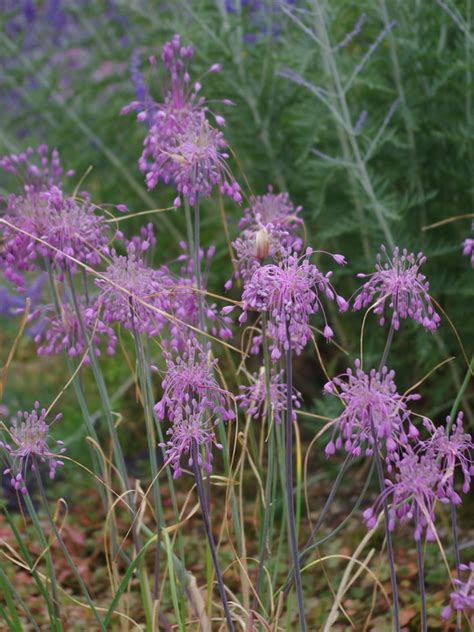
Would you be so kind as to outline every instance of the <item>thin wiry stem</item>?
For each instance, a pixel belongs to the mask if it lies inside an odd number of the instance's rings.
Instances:
[[[423,559],[423,555],[421,537],[416,540],[417,561],[418,569],[419,586],[421,609],[421,627],[420,625],[421,632],[427,632],[428,628],[427,627],[426,598],[426,592],[424,576]],[[419,510],[417,510],[417,522],[419,519]]]
[[[287,408],[286,407],[285,429],[285,459],[286,481],[286,490],[288,509],[288,531],[290,548],[293,566],[293,574],[297,596],[299,615],[299,628],[301,632],[306,632],[307,628],[306,624],[301,576],[301,572],[296,530],[294,503],[293,476],[293,430],[292,426],[293,420],[293,389],[292,356],[291,340],[288,323],[286,324],[288,349],[286,353]]]
[[[266,336],[266,314],[262,315],[262,341],[264,352],[265,383],[266,393],[267,422],[268,426],[267,431],[269,434],[268,447],[267,454],[268,452],[267,474],[265,486],[265,502],[259,554],[259,564],[258,568],[255,592],[252,609],[255,609],[257,595],[260,595],[261,584],[264,566],[266,557],[271,555],[270,543],[271,539],[270,519],[273,513],[273,507],[272,498],[275,463],[274,455],[275,449],[275,430],[273,425],[271,399],[270,394],[270,362],[268,350],[268,342]]]
[[[192,452],[192,467],[196,483],[196,486],[208,543],[210,549],[220,595],[229,632],[234,632],[235,629],[233,623],[229,607],[223,579],[218,559],[217,552],[212,532],[209,513],[209,508],[204,485],[201,473],[199,449],[197,443],[193,441],[191,452]]]
[[[400,618],[397,579],[396,574],[393,546],[391,534],[389,526],[389,513],[388,504],[385,492],[385,484],[383,467],[379,451],[377,438],[373,421],[371,421],[371,426],[374,443],[374,452],[380,488],[383,507],[388,559],[389,563],[392,592],[393,606],[394,626],[395,632],[400,632]]]
[[[39,471],[39,465],[37,459],[34,459],[33,468],[37,484],[44,507],[53,532],[64,555],[80,586],[83,592],[87,602],[95,617],[101,630],[105,631],[105,627],[95,607],[86,585],[77,567],[71,557],[51,514],[48,501]]]

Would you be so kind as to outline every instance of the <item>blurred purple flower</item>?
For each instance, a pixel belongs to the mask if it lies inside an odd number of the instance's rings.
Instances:
[[[46,257],[61,271],[68,267],[72,272],[76,271],[77,265],[70,257],[89,265],[95,265],[101,262],[100,252],[108,245],[108,226],[103,217],[96,214],[96,208],[86,199],[81,200],[68,197],[55,185],[50,188],[38,191],[25,188],[25,196],[9,195],[6,200],[4,218],[11,226],[5,224],[1,226],[4,248],[1,259],[5,272],[5,276],[19,287],[23,287],[24,281],[22,272],[36,269],[37,260]],[[25,232],[18,232],[17,228]]]
[[[195,263],[193,258],[187,253],[187,244],[183,242],[180,245],[184,253],[177,259],[182,264],[178,275],[171,271],[171,264],[161,266],[157,272],[160,277],[162,286],[167,295],[167,311],[176,318],[169,320],[171,349],[175,351],[186,348],[187,340],[191,337],[195,337],[200,324],[197,288],[197,284],[194,267]],[[221,314],[216,304],[208,300],[205,292],[210,266],[216,249],[212,246],[205,253],[201,248],[200,252],[201,266],[205,261],[205,267],[202,271],[201,282],[204,293],[202,297],[203,308],[207,331],[212,335],[224,340],[232,337],[232,318],[226,315]],[[187,326],[192,326],[194,330]]]
[[[469,623],[474,623],[472,616],[474,612],[474,562],[467,564],[461,564],[459,569],[463,572],[468,574],[466,580],[454,579],[455,589],[450,595],[450,604],[443,609],[442,614],[443,619],[448,620],[451,616],[453,612],[463,612],[469,619]]]
[[[248,386],[240,386],[241,394],[236,397],[242,410],[246,410],[248,415],[257,420],[261,420],[268,415],[267,404],[267,390],[265,373],[263,367],[259,374],[254,374],[252,383]],[[282,422],[281,415],[285,412],[287,404],[287,385],[283,378],[283,371],[277,372],[272,369],[269,377],[270,385],[268,398],[271,409],[272,419],[278,424]],[[293,399],[293,420],[296,421],[296,409],[300,408],[301,394],[294,388],[292,397]]]
[[[349,368],[345,373],[330,380],[324,387],[324,392],[339,398],[345,407],[342,413],[336,419],[332,437],[325,449],[326,456],[331,456],[339,449],[343,448],[352,456],[359,456],[363,449],[366,456],[372,455],[374,448],[374,433],[379,447],[386,446],[388,462],[397,459],[401,448],[407,446],[409,442],[418,439],[419,433],[411,421],[411,412],[408,407],[408,402],[419,399],[419,395],[413,394],[406,396],[399,394],[394,380],[395,372],[384,367],[380,372],[373,369],[367,374],[361,369],[360,360],[355,361],[355,371]]]
[[[109,324],[117,322],[127,329],[151,335],[155,335],[161,331],[167,323],[166,302],[166,294],[157,271],[147,266],[143,259],[143,253],[147,250],[149,243],[147,239],[141,241],[138,239],[127,242],[127,251],[125,255],[119,255],[115,250],[111,250],[111,261],[101,279],[96,279],[95,283],[100,290],[97,303],[102,309],[104,323]]]
[[[28,492],[25,486],[26,472],[29,465],[33,470],[35,460],[48,463],[50,479],[54,479],[56,467],[64,464],[58,457],[66,451],[63,441],[51,439],[49,435],[50,426],[61,419],[62,415],[58,414],[49,425],[45,422],[47,412],[44,408],[40,410],[38,401],[36,402],[34,408],[31,412],[19,412],[12,422],[10,429],[11,444],[0,440],[0,448],[5,449],[13,460],[13,465],[3,472],[11,477],[11,486],[25,494]],[[51,449],[50,443],[54,444]]]
[[[108,355],[114,355],[117,342],[117,338],[113,328],[103,322],[99,315],[98,305],[80,305],[82,326],[75,309],[67,303],[62,303],[60,315],[56,314],[56,310],[52,305],[41,308],[32,314],[30,320],[41,318],[41,328],[34,338],[39,356],[56,355],[65,351],[70,358],[79,358],[84,354],[84,363],[89,365],[90,361],[88,353],[88,339],[94,346],[95,355],[100,356],[101,352],[100,348],[103,342]],[[88,338],[84,338],[83,326]]]
[[[401,319],[410,318],[428,330],[433,331],[437,328],[440,322],[440,316],[434,311],[429,294],[429,284],[425,276],[418,270],[426,261],[426,257],[421,253],[417,254],[409,253],[405,248],[402,252],[397,246],[393,251],[392,257],[389,256],[384,246],[381,246],[381,254],[377,254],[376,272],[371,274],[358,273],[358,278],[369,278],[357,293],[353,307],[354,311],[374,305],[373,311],[379,318],[379,324],[384,326],[386,306],[392,311],[391,325],[395,330],[399,329]],[[382,264],[382,256],[387,260]]]
[[[466,238],[463,243],[463,255],[469,257],[470,259],[471,267],[473,267],[474,269],[474,238]],[[473,231],[474,229],[474,222],[473,222],[471,227]]]

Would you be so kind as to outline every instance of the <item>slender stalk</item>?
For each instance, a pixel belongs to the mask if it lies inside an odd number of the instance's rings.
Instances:
[[[389,527],[389,515],[388,504],[385,493],[385,484],[383,467],[378,447],[378,443],[373,422],[372,420],[371,426],[374,443],[374,452],[380,488],[383,507],[385,531],[387,544],[387,552],[389,564],[392,592],[394,624],[395,632],[400,632],[400,618],[399,607],[398,590],[396,574],[394,554],[391,533]]]
[[[300,556],[300,564],[303,564],[313,547],[311,545],[315,537],[318,530],[322,523],[331,503],[332,503],[344,475],[350,462],[351,457],[348,455],[339,471],[336,479],[332,487],[329,495],[318,519],[313,528],[310,536],[307,541],[304,551]],[[287,581],[284,591],[285,598],[289,594],[294,580],[294,575],[292,572]],[[310,550],[307,549],[311,546]]]
[[[467,388],[474,374],[474,355],[471,359],[469,366],[463,381],[458,391],[458,393],[449,414],[450,420],[446,428],[446,435],[449,436],[451,429],[453,423],[458,410]]]
[[[267,426],[269,435],[267,452],[268,456],[267,469],[267,475],[265,483],[265,502],[263,510],[264,512],[259,551],[259,561],[254,598],[253,597],[252,611],[256,606],[256,595],[260,595],[262,577],[266,557],[271,555],[270,541],[271,541],[270,519],[273,513],[273,507],[272,498],[275,463],[274,455],[275,449],[275,431],[272,416],[272,410],[270,392],[270,362],[268,350],[268,342],[266,338],[266,314],[263,314],[262,321],[262,335],[264,355],[265,384],[266,392]]]
[[[140,385],[144,400],[143,404],[149,457],[151,473],[153,481],[152,491],[157,519],[157,538],[155,546],[154,576],[153,595],[153,601],[158,600],[160,579],[160,561],[161,535],[163,512],[159,487],[158,466],[156,454],[156,442],[153,419],[153,406],[150,400],[150,395],[145,376],[146,366],[141,338],[134,326],[133,333],[137,356],[138,364],[138,373]],[[131,309],[133,315],[133,305]]]
[[[114,456],[124,492],[128,490],[128,476],[124,457],[112,415],[112,409],[108,395],[106,384],[96,357],[94,345],[87,331],[83,321],[70,269],[67,266],[67,272],[68,286],[78,319],[82,334],[87,343],[89,352],[90,363],[101,401],[107,423],[108,430],[112,440],[112,447]],[[134,518],[136,514],[135,501],[132,491],[127,494],[129,500],[132,523],[132,535],[134,544],[135,552],[138,553],[140,546],[139,538]]]
[[[59,531],[57,528],[49,508],[49,504],[39,471],[39,465],[38,460],[34,457],[33,469],[36,481],[41,498],[43,504],[50,524],[53,532],[64,555],[79,584],[88,604],[92,611],[96,619],[101,630],[105,631],[105,627],[95,607],[86,585],[80,573],[70,555]]]
[[[426,593],[424,576],[423,559],[422,545],[421,538],[416,539],[417,563],[418,567],[419,587],[421,607],[421,632],[428,632],[427,622],[426,601]],[[419,519],[419,509],[417,509],[417,522]]]
[[[379,371],[381,371],[386,364],[389,353],[393,340],[395,330],[392,324],[391,325],[389,331],[384,349],[379,365]]]
[[[70,357],[65,353],[66,361],[70,374],[74,376],[72,383],[73,387],[86,427],[88,434],[93,438],[97,445],[101,445],[95,428],[80,381],[79,374],[75,373],[75,369]],[[61,307],[52,269],[49,261],[46,256],[44,259],[49,281],[50,291],[58,317],[61,317]],[[117,553],[128,563],[130,563],[130,559],[118,545],[117,530],[114,519],[111,523],[111,543],[113,556],[115,557]],[[95,475],[100,479],[104,477],[103,463],[95,451],[88,442],[88,446],[91,457],[92,467]],[[99,492],[105,513],[107,514],[109,510],[109,503],[107,493],[103,487],[99,485]],[[83,280],[84,288],[87,287],[85,272],[84,273]]]
[[[190,208],[186,199],[184,199],[185,215],[188,243],[193,257],[196,277],[199,323],[200,328],[204,333],[206,330],[206,325],[203,310],[203,299],[201,283],[200,264],[200,227],[199,206],[196,202],[195,209],[195,221],[194,232]],[[241,521],[235,496],[232,492],[232,519],[240,554],[243,555],[245,550]],[[227,477],[230,473],[229,452],[227,448],[228,444],[224,424],[218,423],[218,434],[219,440],[223,448],[222,452],[224,468]]]
[[[197,291],[197,297],[200,329],[204,331],[206,330],[205,325],[204,310],[202,288],[201,268],[200,249],[200,214],[199,203],[197,200],[194,209],[194,271],[196,279]]]
[[[5,506],[3,509],[8,523],[13,532],[21,553],[28,567],[29,572],[33,578],[39,592],[44,598],[48,612],[52,632],[60,631],[62,628],[60,621],[55,618],[54,606],[51,601],[51,598],[48,592],[47,585],[43,582],[39,576],[32,558],[24,543],[24,539],[18,530],[9,514],[8,510]]]
[[[460,565],[461,563],[458,536],[457,519],[456,510],[456,506],[451,502],[450,504],[453,544],[455,559],[457,578],[461,580],[461,576]]]
[[[200,504],[207,538],[210,549],[220,595],[229,632],[234,632],[235,629],[232,620],[222,575],[220,568],[215,544],[212,532],[209,514],[208,502],[201,473],[200,464],[200,457],[197,443],[193,440],[192,449],[192,467],[195,478],[197,491]]]
[[[286,324],[288,348],[286,355],[287,406],[286,410],[285,427],[286,440],[285,449],[286,490],[288,509],[288,532],[292,561],[294,569],[293,574],[297,596],[299,615],[299,628],[301,632],[306,632],[307,628],[306,624],[304,606],[300,564],[296,530],[294,506],[293,471],[293,430],[292,426],[293,420],[293,389],[292,356],[291,340],[288,323]]]

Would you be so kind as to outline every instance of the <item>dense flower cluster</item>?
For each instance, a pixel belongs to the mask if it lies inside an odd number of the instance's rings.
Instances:
[[[221,130],[211,126],[207,116],[209,109],[204,98],[200,95],[201,83],[195,82],[191,87],[190,78],[186,65],[193,55],[192,46],[182,46],[179,35],[175,36],[163,46],[162,57],[163,64],[170,77],[170,86],[164,90],[163,101],[159,103],[147,99],[144,103],[134,102],[123,108],[122,113],[127,113],[132,110],[138,111],[137,120],[147,122],[149,127],[142,154],[139,160],[139,168],[145,175],[147,186],[152,190],[160,180],[166,183],[173,182],[178,192],[188,200],[190,204],[195,204],[199,197],[208,197],[217,184],[222,193],[229,196],[237,202],[241,201],[239,186],[234,180],[226,162],[228,157],[226,141]],[[224,125],[224,118],[215,114],[214,119],[218,126]],[[208,72],[219,72],[220,64],[213,64]],[[179,197],[175,201],[176,206],[181,202]]]
[[[447,429],[451,424],[450,416],[446,418],[446,426],[435,427],[431,420],[425,419],[424,424],[431,434],[431,438],[423,443],[424,449],[432,451],[435,456],[439,461],[443,475],[440,481],[444,494],[455,504],[461,504],[461,499],[454,488],[455,469],[458,464],[463,476],[462,492],[466,494],[470,491],[471,479],[474,474],[474,467],[472,457],[474,445],[470,434],[464,432],[463,419],[463,412],[459,412],[449,434]]]
[[[32,469],[36,459],[42,462],[47,462],[49,466],[49,476],[53,480],[57,466],[63,465],[63,461],[58,457],[66,451],[63,441],[52,439],[49,435],[50,425],[60,420],[63,416],[59,413],[50,424],[46,423],[46,409],[41,409],[37,401],[32,412],[18,412],[17,417],[12,420],[10,431],[12,445],[0,440],[0,447],[8,452],[13,461],[12,466],[4,470],[4,474],[11,476],[11,484],[16,490],[20,490],[23,494],[27,494],[26,481],[26,472],[29,465]],[[54,444],[51,449],[50,443]]]
[[[371,274],[358,273],[358,278],[369,278],[358,292],[353,305],[354,311],[374,305],[373,311],[379,318],[380,325],[384,325],[386,307],[392,311],[391,324],[395,330],[399,329],[401,319],[410,318],[428,330],[433,331],[437,328],[440,322],[440,316],[434,311],[429,294],[429,284],[425,276],[418,270],[426,261],[426,257],[421,253],[417,254],[409,253],[405,248],[402,252],[397,246],[393,251],[391,258],[383,245],[381,247],[381,254],[377,254],[376,272]],[[382,256],[387,260],[382,263]]]
[[[325,449],[327,457],[333,455],[337,449],[343,448],[352,456],[358,456],[364,451],[365,455],[372,455],[375,441],[379,446],[384,445],[387,451],[387,461],[397,459],[400,448],[407,445],[409,441],[417,439],[419,433],[411,421],[411,412],[408,407],[408,401],[420,399],[416,394],[405,396],[399,394],[394,380],[395,372],[384,367],[380,372],[373,369],[366,374],[361,367],[360,360],[355,361],[355,370],[349,369],[343,374],[334,378],[324,386],[325,393],[338,396],[345,408],[336,420],[333,435]]]
[[[104,343],[108,355],[113,355],[116,349],[117,337],[112,327],[104,322],[100,317],[97,304],[80,306],[80,319],[74,307],[67,303],[62,303],[60,307],[60,314],[56,314],[56,309],[52,305],[41,308],[32,313],[31,320],[40,318],[41,328],[34,338],[37,348],[38,355],[56,355],[64,351],[71,358],[84,356],[84,363],[89,365],[90,361],[88,350],[89,342],[93,345],[95,355],[100,356],[102,343]]]
[[[215,439],[214,428],[219,422],[232,420],[235,416],[232,406],[231,395],[224,389],[220,387],[214,375],[218,361],[210,359],[210,348],[203,352],[196,339],[189,339],[185,353],[180,356],[173,357],[170,353],[166,353],[167,371],[162,382],[163,394],[155,406],[155,413],[158,420],[162,421],[167,417],[172,424],[167,432],[169,440],[160,447],[164,448],[174,470],[174,477],[180,476],[182,472],[180,464],[182,456],[189,456],[188,463],[192,465],[193,444],[197,446],[198,453],[203,449],[206,458],[198,463],[211,472],[212,462],[212,446],[221,447]]]
[[[234,419],[235,415],[232,406],[230,394],[218,384],[214,374],[218,361],[210,358],[210,349],[203,351],[195,339],[190,339],[186,349],[182,354],[175,357],[170,353],[166,353],[167,372],[162,382],[163,393],[162,397],[155,406],[155,412],[158,419],[163,421],[166,417],[173,422],[178,409],[187,407],[193,399],[200,404],[201,409],[210,411],[214,416],[226,421]]]
[[[103,277],[96,280],[96,284],[99,288],[100,292],[97,300],[103,311],[103,320],[106,324],[119,323],[127,329],[151,335],[155,335],[163,329],[168,319],[166,311],[166,299],[158,272],[145,264],[142,257],[144,247],[137,247],[137,243],[132,240],[127,243],[127,251],[125,255],[119,255],[115,250],[111,250],[111,261]]]
[[[109,239],[107,225],[87,198],[80,199],[66,196],[59,185],[63,172],[57,152],[53,152],[50,161],[45,146],[40,146],[36,152],[40,162],[39,166],[30,162],[34,150],[28,150],[23,154],[7,156],[1,159],[3,168],[24,178],[23,191],[21,195],[9,194],[3,201],[5,207],[2,214],[5,221],[2,225],[2,234],[4,245],[1,259],[7,278],[21,288],[24,283],[22,272],[35,269],[38,258],[47,258],[62,271],[67,265],[73,273],[76,268],[75,260],[93,266],[100,262],[100,254],[106,248]]]
[[[280,424],[287,405],[287,395],[288,389],[286,384],[283,379],[283,371],[278,372],[272,369],[269,378],[269,393],[267,397],[267,386],[265,373],[263,367],[260,373],[253,375],[253,382],[247,386],[240,386],[241,394],[235,397],[242,409],[247,411],[247,414],[255,419],[262,420],[268,413],[268,404],[270,404],[271,415],[276,424]],[[293,405],[293,420],[296,420],[296,410],[301,407],[301,395],[295,388],[292,395]]]
[[[212,470],[212,446],[222,450],[222,445],[217,442],[214,429],[218,420],[203,409],[199,402],[191,398],[183,407],[178,407],[172,423],[167,432],[169,438],[167,442],[159,445],[165,449],[166,456],[173,470],[173,475],[175,479],[182,475],[182,458],[187,456],[189,466],[193,466],[193,444],[197,447],[198,457],[198,465],[203,467],[209,474]],[[204,459],[201,453],[201,448],[204,453]]]
[[[347,309],[347,302],[336,293],[330,281],[331,272],[324,274],[310,261],[313,251],[309,248],[301,258],[296,255],[285,255],[279,264],[269,264],[256,269],[251,278],[245,285],[242,297],[243,311],[239,319],[241,323],[246,323],[249,311],[267,312],[269,316],[268,333],[271,340],[271,360],[276,361],[281,357],[282,349],[287,350],[290,345],[299,354],[310,338],[311,332],[309,321],[311,315],[321,311],[325,322],[324,335],[327,340],[333,338],[333,332],[328,324],[321,299],[323,295],[328,299],[336,301],[341,312]],[[333,255],[338,263],[344,263],[344,258],[339,255]]]
[[[386,488],[376,501],[375,506],[366,510],[363,515],[368,528],[374,528],[383,498],[390,497],[392,501],[389,510],[389,529],[393,532],[397,520],[403,524],[414,521],[414,536],[418,541],[425,532],[427,540],[432,540],[434,536],[434,509],[436,501],[446,502],[447,500],[440,487],[442,472],[439,463],[431,450],[422,454],[418,454],[409,446],[402,459],[398,462],[394,481],[386,480]]]
[[[250,199],[250,206],[243,211],[243,216],[239,223],[240,235],[232,244],[236,254],[236,265],[238,275],[245,281],[249,280],[254,272],[267,257],[275,259],[284,252],[299,252],[302,247],[302,240],[299,234],[303,221],[298,215],[302,207],[295,207],[289,199],[288,193],[274,194],[270,185],[267,194]]]
[[[464,612],[469,618],[470,623],[474,624],[474,563],[470,562],[468,565],[464,564],[460,565],[460,570],[468,575],[465,580],[454,578],[455,589],[450,595],[450,604],[443,609],[442,613],[442,617],[446,620],[450,618],[453,612]]]

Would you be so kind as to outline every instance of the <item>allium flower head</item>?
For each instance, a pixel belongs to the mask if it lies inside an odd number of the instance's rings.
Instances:
[[[419,433],[410,420],[411,412],[408,407],[408,402],[420,398],[415,394],[404,396],[399,394],[394,380],[395,372],[384,367],[380,372],[373,369],[367,374],[361,369],[360,360],[355,361],[355,370],[347,369],[346,373],[334,378],[324,386],[325,393],[338,396],[345,407],[340,416],[336,419],[333,435],[325,449],[327,457],[333,455],[337,449],[344,448],[351,456],[359,456],[364,449],[365,455],[372,455],[374,447],[374,432],[379,446],[384,445],[387,451],[387,460],[390,461],[397,458],[400,447],[408,445],[409,440],[416,440]]]
[[[448,620],[451,616],[453,612],[464,612],[468,617],[470,623],[474,623],[474,562],[467,564],[460,564],[460,570],[467,575],[466,580],[456,579],[453,580],[456,588],[450,595],[450,604],[443,609],[442,614],[443,619]]]
[[[253,198],[249,207],[244,209],[242,218],[239,223],[241,234],[233,243],[236,259],[238,274],[245,282],[250,278],[255,270],[261,265],[263,260],[269,257],[274,260],[284,252],[299,252],[302,247],[302,240],[298,232],[304,221],[297,216],[302,207],[296,207],[290,202],[288,193],[274,194],[270,185],[267,194]]]
[[[83,326],[87,337],[93,343],[96,356],[100,356],[102,343],[104,343],[108,355],[114,355],[117,342],[117,338],[113,328],[101,319],[97,304],[80,306],[81,313],[82,327],[75,309],[68,303],[62,303],[60,308],[61,312],[58,316],[54,306],[50,305],[39,309],[32,313],[30,320],[40,319],[41,325],[40,331],[34,337],[37,348],[38,355],[42,356],[49,355],[56,355],[64,351],[71,358],[81,358],[84,354],[84,364],[89,364],[90,360],[88,352],[88,340],[84,338]]]
[[[400,324],[400,319],[410,318],[428,330],[433,331],[437,328],[440,322],[440,316],[434,311],[429,294],[429,284],[425,276],[420,272],[420,268],[426,261],[426,257],[421,253],[417,254],[409,253],[405,248],[402,252],[398,247],[394,248],[392,256],[388,254],[384,246],[381,246],[381,254],[377,254],[376,272],[371,274],[358,273],[358,277],[368,279],[358,292],[352,309],[357,310],[375,305],[373,312],[379,317],[380,326],[385,324],[385,309],[392,310],[391,323],[394,329],[398,331]],[[382,257],[387,261],[382,263]]]
[[[19,287],[23,286],[23,279],[19,272],[35,269],[38,258],[46,257],[61,270],[67,266],[73,273],[76,269],[76,264],[70,257],[89,265],[97,265],[101,260],[100,253],[106,248],[108,241],[108,229],[103,217],[96,214],[95,207],[86,200],[81,201],[67,196],[55,185],[47,189],[27,191],[23,196],[11,195],[6,198],[5,220],[25,233],[4,224],[1,225],[4,247],[2,258],[6,276]],[[38,240],[39,239],[52,246],[54,250]]]
[[[63,465],[63,461],[58,457],[66,451],[63,441],[55,441],[49,435],[50,425],[61,419],[62,415],[57,415],[50,424],[46,424],[46,409],[41,409],[37,401],[32,412],[18,412],[17,417],[13,419],[10,429],[11,443],[0,441],[0,448],[5,449],[13,460],[13,465],[5,470],[3,474],[10,475],[12,487],[26,495],[26,472],[29,464],[33,470],[35,459],[48,463],[50,479],[54,479],[57,465]]]
[[[158,272],[162,285],[167,294],[167,311],[174,316],[169,325],[170,329],[171,349],[175,351],[186,348],[187,340],[191,337],[195,337],[196,333],[191,327],[199,330],[200,322],[196,275],[194,258],[189,255],[186,242],[180,244],[183,253],[177,258],[181,266],[178,275],[172,272],[172,263],[159,267]],[[209,301],[205,293],[201,297],[207,331],[212,335],[224,340],[232,337],[232,318],[226,315],[221,314],[216,304]],[[207,285],[208,274],[216,248],[212,247],[205,251],[200,249],[200,256],[202,269],[201,280],[201,289],[205,289]]]
[[[187,456],[189,466],[193,466],[193,443],[198,449],[198,465],[203,467],[209,474],[212,470],[212,446],[222,450],[222,445],[217,442],[214,427],[219,421],[203,409],[201,402],[191,399],[183,406],[177,408],[171,425],[167,432],[169,438],[167,442],[159,445],[166,450],[164,451],[174,471],[173,478],[178,478],[182,473],[181,465],[183,457]],[[204,452],[204,459],[201,454],[201,447]]]
[[[389,509],[389,528],[392,532],[398,519],[402,525],[414,521],[414,538],[419,541],[424,531],[428,540],[434,539],[433,527],[435,518],[434,507],[436,501],[446,502],[447,498],[439,494],[439,485],[441,474],[439,464],[431,451],[420,455],[408,448],[406,453],[398,463],[394,482],[387,479],[385,492],[379,496],[373,508],[366,510],[363,515],[368,528],[373,528],[376,523],[378,514],[384,497],[391,498],[391,505]]]
[[[170,77],[170,86],[164,90],[163,101],[159,103],[147,99],[144,103],[134,102],[123,108],[122,113],[127,113],[132,110],[138,110],[138,120],[147,122],[149,126],[142,154],[139,160],[139,168],[145,175],[147,186],[152,190],[160,180],[166,183],[173,182],[178,192],[192,204],[196,203],[199,197],[209,197],[214,186],[218,185],[222,193],[229,196],[237,202],[241,201],[239,186],[234,180],[226,164],[228,156],[225,150],[227,146],[223,133],[211,125],[207,117],[210,112],[205,99],[200,95],[201,83],[195,82],[191,87],[187,64],[193,53],[191,46],[181,46],[180,35],[176,35],[163,46],[162,59],[164,66]],[[222,116],[214,115],[215,122],[219,127],[225,123]],[[214,73],[220,70],[220,64],[213,64],[208,71]],[[175,201],[176,206],[181,202],[179,197]]]
[[[219,385],[214,374],[217,364],[217,359],[210,359],[209,349],[203,351],[196,340],[192,339],[188,342],[186,351],[175,357],[170,353],[166,353],[167,372],[162,382],[163,393],[162,397],[155,406],[155,414],[159,420],[163,420],[167,416],[169,420],[173,421],[179,409],[186,408],[193,401],[200,406],[202,411],[207,411],[214,416],[226,421],[235,418],[230,394]]]
[[[248,386],[240,386],[241,394],[236,397],[241,408],[247,411],[247,414],[255,419],[262,420],[267,414],[267,389],[265,373],[263,367],[260,373],[253,375],[253,382]],[[272,417],[276,424],[280,424],[287,405],[287,385],[283,378],[283,371],[279,372],[272,369],[270,375],[269,394],[268,399],[270,404]],[[295,388],[292,395],[293,403],[293,420],[296,420],[296,409],[300,408],[301,395]]]
[[[49,156],[49,150],[47,145],[42,144],[35,149],[30,147],[23,152],[16,154],[7,155],[0,157],[0,168],[9,173],[17,177],[28,192],[47,189],[54,185],[61,186],[63,177],[69,177],[74,175],[74,171],[70,170],[66,172],[62,168],[58,151],[54,149]]]
[[[347,310],[347,303],[341,296],[337,295],[330,281],[331,272],[324,274],[309,260],[314,251],[307,249],[306,254],[299,258],[296,254],[284,256],[279,264],[269,264],[256,269],[249,281],[245,283],[242,299],[244,310],[239,319],[241,323],[246,323],[249,311],[267,312],[269,317],[267,330],[271,341],[271,355],[274,362],[280,358],[282,349],[287,350],[290,345],[299,354],[310,338],[311,332],[309,321],[311,315],[321,311],[325,322],[324,335],[326,339],[332,339],[333,333],[327,322],[321,299],[323,295],[328,299],[336,301],[341,311]],[[340,262],[345,262],[341,257]]]
[[[463,419],[463,413],[459,412],[448,436],[446,426],[437,427],[428,419],[424,420],[424,425],[431,432],[431,437],[422,444],[426,450],[431,450],[439,460],[442,473],[440,484],[446,495],[454,504],[461,504],[461,499],[454,488],[455,469],[458,464],[463,476],[463,482],[462,491],[466,494],[470,491],[471,478],[474,474],[474,467],[472,457],[474,445],[470,434],[464,432]],[[450,424],[450,417],[446,417],[446,425]]]
[[[302,241],[297,232],[303,224],[303,220],[298,216],[302,209],[302,206],[297,207],[290,201],[288,193],[284,192],[277,194],[273,193],[273,187],[269,184],[267,194],[251,198],[249,207],[245,208],[243,212],[243,217],[240,219],[239,226],[240,231],[249,230],[255,231],[263,226],[267,227],[270,226],[277,230],[285,231],[287,235],[284,247],[293,251],[300,251]]]
[[[114,249],[111,253],[111,261],[102,278],[96,280],[96,284],[100,289],[98,304],[102,306],[103,314],[103,321],[108,324],[117,322],[127,329],[151,335],[155,335],[162,330],[168,320],[162,307],[166,307],[165,297],[158,272],[144,264],[142,256],[143,252],[136,247],[136,242],[128,242],[126,255],[119,255]]]
[[[154,161],[146,177],[148,188],[154,188],[160,178],[166,183],[173,181],[178,192],[187,198],[188,202],[192,205],[196,203],[200,197],[209,197],[215,185],[219,185],[221,193],[227,195],[237,202],[241,201],[238,183],[232,181],[232,177],[226,163],[229,156],[225,150],[227,145],[222,131],[211,126],[203,114],[196,120],[190,121],[183,134],[175,134],[173,146],[165,152],[160,149],[153,157]]]

